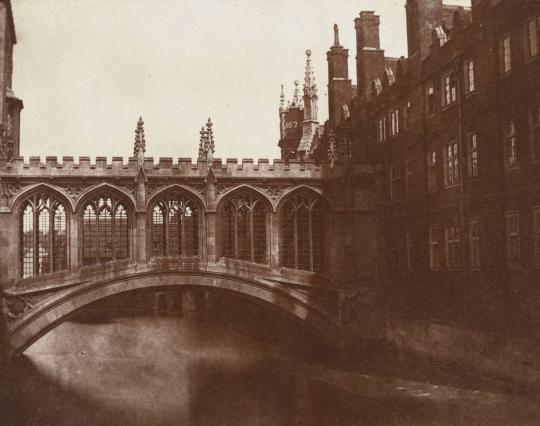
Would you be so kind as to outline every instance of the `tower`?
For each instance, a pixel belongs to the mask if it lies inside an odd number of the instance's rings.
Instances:
[[[381,18],[372,11],[361,11],[360,16],[355,19],[357,50],[356,62],[357,60],[357,75],[358,97],[370,98],[371,92],[371,84],[374,78],[382,76],[385,68],[384,50],[380,49],[379,27]]]
[[[280,97],[280,106],[279,110],[280,122],[280,140],[278,145],[281,149],[281,158],[286,161],[292,158],[296,158],[298,148],[302,135],[302,122],[304,118],[304,114],[303,105],[301,99],[299,86],[300,82],[297,79],[294,83],[294,91],[292,100],[286,104],[285,99],[285,95],[283,91],[283,85]]]
[[[4,50],[0,56],[0,159],[9,160],[20,155],[20,113],[23,108],[23,102],[14,95],[12,88],[13,56],[13,47],[16,43],[16,37],[10,0],[0,1],[0,34],[4,41],[2,45]]]
[[[443,0],[407,0],[406,7],[407,34],[408,44],[408,54],[411,59],[417,54],[419,62],[423,60],[430,54],[430,47],[432,43],[432,31],[436,23],[442,21],[443,11]]]
[[[329,113],[329,118],[332,126],[336,126],[340,123],[342,115],[341,112],[343,105],[347,105],[350,101],[352,96],[352,86],[348,74],[348,49],[344,49],[339,42],[339,29],[336,23],[334,26],[334,43],[327,53],[328,69],[328,91]]]

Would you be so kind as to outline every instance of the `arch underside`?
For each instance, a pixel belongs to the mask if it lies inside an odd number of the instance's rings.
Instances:
[[[169,273],[163,274],[140,275],[114,280],[93,283],[87,286],[77,286],[64,292],[58,297],[47,299],[16,321],[10,333],[10,355],[16,356],[22,353],[33,343],[66,320],[73,314],[92,303],[113,295],[140,289],[178,288],[186,287],[210,290],[215,289],[230,291],[248,296],[257,301],[263,302],[285,314],[327,345],[334,346],[340,343],[338,323],[336,319],[318,309],[307,301],[279,288],[279,284],[265,283],[216,275]]]

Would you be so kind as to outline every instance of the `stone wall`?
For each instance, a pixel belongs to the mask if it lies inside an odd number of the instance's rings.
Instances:
[[[540,339],[504,336],[425,321],[400,319],[387,320],[386,336],[388,341],[399,349],[421,355],[431,359],[451,365],[468,372],[500,379],[529,387],[537,388],[540,381]]]

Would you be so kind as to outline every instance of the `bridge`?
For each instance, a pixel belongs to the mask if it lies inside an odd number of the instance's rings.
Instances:
[[[329,345],[341,345],[352,337],[372,336],[377,327],[376,303],[377,227],[381,226],[375,213],[376,182],[370,166],[339,167],[319,166],[312,162],[253,160],[217,159],[201,160],[162,158],[157,163],[140,155],[129,159],[96,157],[95,163],[82,156],[77,163],[70,157],[47,157],[44,162],[38,157],[0,161],[0,268],[4,318],[10,344],[9,355],[18,355],[41,336],[87,305],[112,295],[142,288],[195,288],[237,292],[264,303],[303,325]],[[352,240],[353,228],[363,241]]]

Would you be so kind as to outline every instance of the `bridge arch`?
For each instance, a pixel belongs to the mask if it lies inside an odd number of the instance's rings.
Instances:
[[[332,316],[318,309],[301,295],[282,289],[277,289],[274,284],[227,275],[200,273],[167,272],[163,273],[140,274],[114,279],[95,282],[90,285],[76,286],[52,297],[26,313],[11,326],[9,331],[11,356],[20,355],[33,343],[77,312],[92,303],[113,295],[146,288],[197,288],[209,290],[216,289],[233,292],[244,295],[278,309],[330,347],[336,347],[341,343],[339,323]]]

